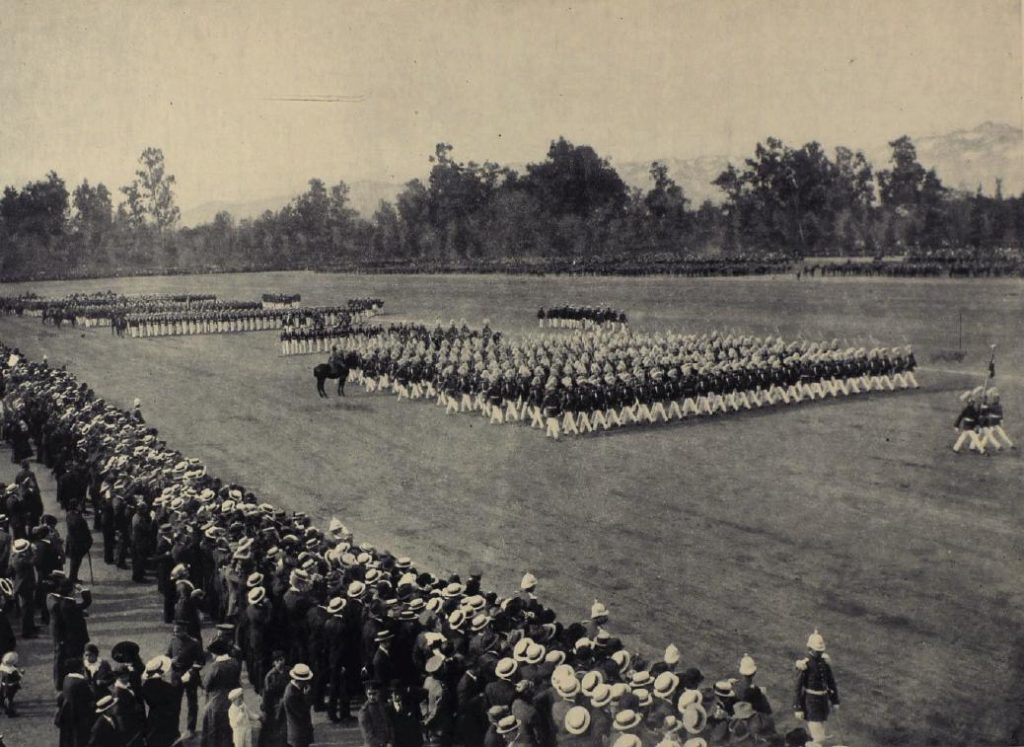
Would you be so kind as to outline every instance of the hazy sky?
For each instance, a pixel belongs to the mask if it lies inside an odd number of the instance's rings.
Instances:
[[[1022,125],[1021,0],[884,0],[781,2],[524,2],[125,2],[0,2],[0,183],[20,185],[55,168],[71,186],[86,176],[113,189],[129,181],[139,153],[148,145],[161,146],[178,181],[178,201],[184,208],[212,200],[243,200],[298,192],[308,178],[404,180],[427,173],[426,157],[440,139],[454,144],[456,158],[518,163],[542,159],[551,139],[563,135],[619,162],[715,154],[744,154],[769,133],[797,145],[810,139],[868,148],[900,134],[936,134],[991,121]]]

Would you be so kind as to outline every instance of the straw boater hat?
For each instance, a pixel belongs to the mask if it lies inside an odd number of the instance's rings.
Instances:
[[[289,676],[292,680],[301,681],[308,681],[312,679],[313,673],[307,665],[302,663],[297,663],[289,672]]]
[[[495,667],[495,675],[499,678],[506,681],[510,681],[515,674],[518,668],[518,664],[514,659],[506,657],[500,660]]]
[[[613,726],[614,730],[619,731],[626,731],[635,728],[640,725],[643,719],[642,715],[638,712],[631,709],[625,709],[615,714]]]
[[[520,728],[520,721],[513,715],[509,715],[500,719],[497,724],[496,730],[499,735],[506,735],[515,732]]]
[[[573,735],[582,735],[587,732],[591,722],[591,717],[589,712],[585,707],[579,706],[574,706],[567,711],[564,720],[564,724],[566,731]]]

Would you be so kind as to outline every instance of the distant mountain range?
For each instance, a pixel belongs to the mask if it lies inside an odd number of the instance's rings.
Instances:
[[[1003,194],[1008,196],[1024,192],[1024,130],[1010,125],[986,122],[974,128],[938,135],[913,137],[919,160],[926,168],[934,168],[946,186],[972,192],[980,185],[986,194],[994,194],[996,178],[1002,178]],[[681,186],[694,208],[706,199],[719,202],[723,195],[711,183],[726,167],[731,160],[725,156],[709,155],[696,158],[663,157],[658,159],[668,166],[670,176]],[[182,225],[191,226],[211,221],[218,211],[227,210],[237,219],[257,217],[267,210],[277,210],[289,202],[294,195],[282,195],[263,199],[241,202],[210,202],[182,211]],[[371,217],[382,199],[393,201],[405,183],[370,180],[349,182],[351,205],[365,217]],[[613,166],[628,185],[645,189],[650,187],[649,171],[650,162],[613,162]],[[876,171],[887,167],[890,151],[886,142],[863,149]],[[522,165],[514,165],[518,170],[523,171]]]

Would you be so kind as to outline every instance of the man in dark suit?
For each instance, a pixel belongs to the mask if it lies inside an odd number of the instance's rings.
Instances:
[[[200,685],[200,670],[204,663],[203,650],[198,640],[189,635],[187,621],[175,621],[174,633],[165,654],[171,658],[177,672],[179,672],[187,704],[187,737],[195,733],[198,719],[198,689]]]
[[[307,665],[299,663],[295,665],[289,672],[290,681],[285,690],[282,703],[286,721],[286,744],[290,747],[310,747],[314,738],[309,693],[310,683],[314,675]]]
[[[386,706],[381,700],[380,687],[376,682],[371,681],[366,684],[366,701],[360,710],[358,718],[364,745],[368,747],[395,747],[394,733]]]
[[[63,566],[61,555],[62,547],[57,546],[53,538],[45,526],[38,526],[33,531],[33,561],[36,567],[36,605],[40,612],[42,625],[48,625],[50,621],[49,607],[47,603],[47,597],[54,588],[54,572],[60,570]]]
[[[370,678],[380,683],[388,683],[394,678],[395,668],[390,649],[394,635],[390,630],[384,629],[376,633],[375,638],[377,649],[373,655],[370,674]]]
[[[86,747],[95,714],[95,698],[89,682],[85,675],[82,659],[68,659],[63,666],[67,673],[64,679],[61,691],[57,701],[57,713],[55,721],[60,733],[59,747]]]
[[[55,579],[55,591],[49,595],[47,602],[51,609],[51,627],[54,649],[54,669],[55,685],[59,690],[64,679],[63,662],[70,659],[81,661],[86,645],[89,641],[89,634],[84,612],[91,604],[92,599],[90,590],[82,590],[82,601],[76,600],[74,585],[67,578]]]
[[[264,680],[261,697],[261,709],[263,720],[263,729],[261,735],[261,743],[267,745],[280,745],[286,741],[287,725],[282,700],[289,683],[285,653],[280,650],[275,650],[272,656],[272,665]]]
[[[0,577],[6,578],[9,574],[9,571],[13,538],[9,525],[9,521],[6,514],[0,514]]]
[[[238,661],[232,657],[230,644],[221,639],[216,639],[207,649],[214,658],[203,678],[203,687],[207,694],[206,709],[203,716],[202,737],[202,744],[213,746],[231,744],[232,731],[228,715],[230,704],[228,694],[240,685],[241,667]]]
[[[91,728],[88,747],[123,747],[126,743],[122,734],[116,724],[112,712],[116,700],[108,694],[96,702],[96,719]]]
[[[93,538],[88,525],[81,512],[81,507],[79,503],[75,502],[70,505],[66,516],[67,528],[67,535],[65,541],[65,553],[69,562],[68,578],[73,584],[78,582],[78,576],[82,561],[90,549],[93,543]]]
[[[115,670],[116,680],[114,688],[114,696],[115,702],[112,711],[114,722],[126,747],[143,747],[146,727],[146,717],[144,704],[140,694],[132,685],[132,671],[129,665],[122,664]]]
[[[170,747],[179,739],[179,724],[183,687],[179,678],[166,679],[171,674],[172,662],[167,656],[158,656],[148,662],[141,690],[143,699],[148,709],[146,736],[146,747]]]
[[[27,539],[20,539],[13,542],[12,549],[11,566],[14,576],[14,591],[20,606],[22,619],[21,634],[22,638],[34,638],[37,634],[34,617],[37,584],[36,569],[33,559],[31,546]]]

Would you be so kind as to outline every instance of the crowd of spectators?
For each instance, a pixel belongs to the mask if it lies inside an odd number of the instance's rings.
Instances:
[[[163,622],[173,626],[168,645],[142,655],[139,644],[127,639],[111,647],[108,660],[90,640],[84,612],[92,600],[52,546],[62,544],[53,520],[26,521],[0,569],[0,597],[5,611],[15,604],[27,625],[19,636],[0,627],[0,693],[10,716],[21,678],[41,674],[19,670],[16,651],[19,638],[35,635],[35,600],[45,591],[39,618],[49,621],[54,651],[53,678],[61,745],[171,747],[201,728],[203,746],[308,747],[314,740],[313,712],[324,712],[332,722],[352,721],[355,708],[365,744],[375,747],[530,745],[537,747],[704,747],[708,745],[802,745],[825,735],[824,724],[840,700],[822,636],[816,631],[808,638],[806,655],[796,662],[794,713],[808,724],[781,735],[773,705],[755,679],[759,668],[753,655],[738,655],[710,681],[673,643],[655,657],[640,656],[615,635],[611,609],[596,600],[584,620],[562,620],[537,595],[544,583],[529,572],[511,595],[488,590],[478,569],[440,576],[356,537],[338,518],[321,530],[303,512],[290,512],[262,501],[245,486],[216,479],[199,461],[169,447],[140,415],[107,404],[69,372],[26,360],[18,351],[0,345],[4,433],[22,458],[27,447],[53,470],[67,518],[66,555],[84,554],[70,538],[80,536],[87,502],[91,500],[102,535],[104,560],[131,569],[133,581],[152,584],[163,599]],[[259,704],[248,705],[242,673],[259,695]],[[198,690],[207,693],[200,722]],[[27,477],[13,490],[23,496]],[[178,732],[183,710],[187,731]]]

